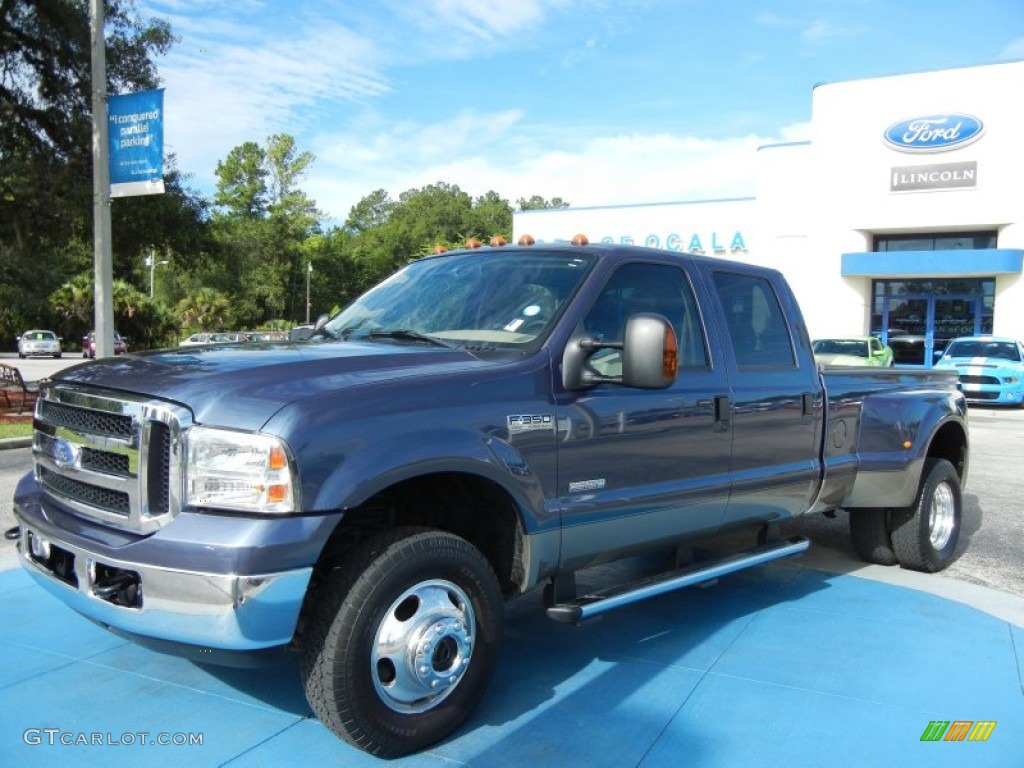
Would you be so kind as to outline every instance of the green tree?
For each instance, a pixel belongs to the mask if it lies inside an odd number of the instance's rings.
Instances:
[[[215,171],[217,178],[216,204],[227,209],[227,216],[252,220],[264,218],[267,212],[268,201],[266,151],[255,142],[249,141],[232,149],[223,161],[218,162]]]
[[[0,301],[6,311],[0,315],[0,332],[11,333],[10,323],[34,324],[50,320],[47,298],[67,275],[79,272],[79,249],[72,244],[92,242],[91,105],[89,4],[86,0],[0,0],[0,237],[0,272],[4,277]],[[167,52],[175,40],[166,21],[155,19],[141,21],[136,13],[134,0],[109,0],[105,4],[105,24],[107,92],[117,93],[151,89],[159,86],[155,58]]]
[[[351,208],[345,224],[346,229],[361,233],[386,224],[397,205],[383,189],[379,189],[364,198]]]
[[[527,199],[519,198],[516,204],[520,211],[550,209],[561,209],[570,207],[569,203],[564,201],[559,197],[555,197],[548,201],[540,196],[534,195]]]
[[[189,333],[200,330],[221,331],[230,329],[233,323],[232,303],[229,296],[212,288],[204,287],[179,302],[176,310],[182,329]]]

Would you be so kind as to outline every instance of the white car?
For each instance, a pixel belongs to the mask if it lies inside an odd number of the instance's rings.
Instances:
[[[18,350],[19,358],[23,359],[30,356],[51,356],[55,358],[62,358],[61,340],[54,331],[46,330],[27,330],[18,339]]]
[[[213,344],[236,343],[249,341],[249,338],[247,334],[235,332],[229,333],[222,332],[210,333],[205,333],[201,332],[192,335],[181,342],[179,346],[203,346]]]
[[[213,334],[209,333],[195,333],[184,340],[180,342],[180,346],[195,346],[204,345],[212,343],[212,338]]]

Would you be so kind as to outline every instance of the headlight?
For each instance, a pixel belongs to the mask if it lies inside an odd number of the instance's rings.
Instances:
[[[296,510],[294,480],[287,448],[283,441],[273,436],[193,426],[187,433],[187,503],[194,506],[268,513],[289,513]]]

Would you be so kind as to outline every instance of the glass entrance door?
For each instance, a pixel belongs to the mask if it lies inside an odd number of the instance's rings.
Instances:
[[[995,281],[993,277],[959,278],[878,279],[872,282],[870,333],[880,337],[893,349],[895,364],[932,367],[937,353],[943,352],[950,340],[959,336],[992,333],[995,307]]]
[[[950,341],[957,337],[975,335],[981,332],[979,321],[979,298],[974,296],[945,296],[932,299],[932,316],[933,360],[944,352]]]
[[[933,295],[929,296],[888,296],[884,306],[882,329],[875,330],[893,350],[895,364],[930,367],[952,339],[961,336],[988,332],[983,329],[981,305],[982,297],[974,295]]]

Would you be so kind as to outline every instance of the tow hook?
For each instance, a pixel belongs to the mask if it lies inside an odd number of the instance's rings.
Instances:
[[[8,541],[15,541],[20,539],[20,526],[14,526],[4,532],[4,539]]]

